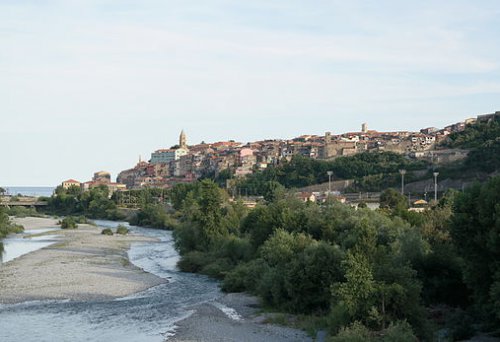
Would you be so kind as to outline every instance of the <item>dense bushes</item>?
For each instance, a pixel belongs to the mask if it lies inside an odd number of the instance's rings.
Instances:
[[[14,216],[19,218],[30,217],[39,217],[44,216],[38,212],[35,208],[29,208],[22,206],[12,206],[7,210],[7,214],[10,216]]]
[[[127,228],[123,225],[118,225],[117,230],[116,228],[116,233],[122,235],[127,235],[129,233],[129,229]]]
[[[500,177],[496,177],[484,184],[476,184],[464,193],[457,196],[454,205],[454,214],[451,226],[451,235],[459,253],[464,259],[464,278],[466,283],[472,291],[476,312],[480,314],[483,320],[493,325],[500,326]]]
[[[111,228],[106,228],[102,230],[101,233],[102,235],[106,235],[111,236],[113,235],[113,232]]]
[[[500,139],[500,117],[497,116],[489,122],[479,122],[471,125],[467,125],[463,131],[450,134],[444,144],[445,146],[455,148],[471,149],[471,150],[465,161],[464,165],[458,168],[455,177],[459,177],[465,172],[476,171],[491,173],[500,170]]]
[[[64,229],[75,229],[79,227],[75,218],[71,216],[70,216],[63,218],[60,222],[61,228]]]
[[[173,229],[176,223],[175,219],[174,219],[168,214],[163,206],[159,204],[154,205],[152,204],[148,204],[137,212],[137,214],[130,220],[130,224],[134,225],[154,228],[169,229]]]
[[[432,340],[432,330],[425,306],[445,305],[468,310],[472,291],[476,309],[467,313],[464,317],[472,317],[472,322],[490,322],[490,328],[496,324],[500,290],[497,262],[500,258],[496,231],[500,188],[500,177],[483,186],[476,186],[462,194],[452,193],[446,195],[436,206],[421,214],[407,212],[405,199],[396,191],[387,191],[383,197],[383,208],[375,211],[364,208],[354,209],[339,203],[307,204],[285,194],[273,196],[249,212],[237,203],[227,201],[224,194],[215,183],[206,180],[178,191],[177,202],[181,222],[174,232],[176,243],[182,257],[179,264],[182,270],[207,274],[222,279],[222,288],[226,291],[246,291],[256,294],[270,307],[293,313],[325,316],[334,341],[416,341],[416,336],[425,340]],[[454,336],[464,336],[464,328],[454,324],[447,330]]]
[[[8,234],[13,233],[20,233],[24,230],[22,226],[20,225],[15,224],[10,221],[9,216],[7,213],[7,211],[4,207],[0,207],[0,240],[6,237]],[[0,241],[0,257],[4,249],[3,245]]]
[[[420,336],[428,336],[429,332],[425,311],[421,301],[423,288],[419,273],[412,267],[412,263],[426,259],[431,248],[419,232],[404,220],[397,216],[398,205],[380,212],[363,209],[356,210],[338,203],[330,203],[324,206],[311,205],[286,196],[279,196],[249,212],[232,203],[226,201],[222,192],[213,182],[205,181],[198,186],[190,188],[198,193],[196,197],[188,192],[179,199],[181,224],[174,231],[177,245],[182,256],[179,266],[184,271],[199,272],[223,279],[222,288],[227,291],[247,291],[259,295],[267,305],[288,312],[329,316],[330,328],[333,333],[357,320],[370,329],[384,331],[388,330],[391,324],[406,319]]]
[[[333,171],[334,179],[356,179],[358,187],[368,191],[373,191],[397,184],[399,178],[398,169],[403,168],[410,170],[422,169],[426,167],[426,163],[422,161],[413,161],[406,158],[402,155],[390,152],[374,153],[366,152],[347,157],[339,157],[332,161],[317,160],[297,155],[293,156],[290,162],[284,161],[278,166],[270,167],[264,171],[255,173],[238,182],[237,186],[250,194],[266,195],[269,182],[276,182],[288,188],[298,188],[315,184],[323,183],[328,181],[327,171]]]
[[[106,186],[102,185],[82,193],[78,187],[70,187],[68,190],[61,187],[56,188],[54,195],[48,199],[48,207],[45,209],[48,213],[60,215],[81,215],[92,218],[99,219],[124,220],[125,216],[118,210],[115,202],[109,198],[109,191]]]

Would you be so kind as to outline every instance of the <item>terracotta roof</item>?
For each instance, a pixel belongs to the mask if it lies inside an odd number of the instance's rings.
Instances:
[[[76,183],[80,184],[80,182],[76,180],[72,179],[68,179],[68,180],[62,182],[65,183]]]

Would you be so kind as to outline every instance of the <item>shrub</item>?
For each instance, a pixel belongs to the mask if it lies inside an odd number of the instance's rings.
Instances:
[[[39,217],[44,216],[37,212],[38,211],[34,208],[28,208],[20,206],[13,206],[7,211],[8,215],[13,216],[20,218],[29,217]]]
[[[113,231],[109,228],[106,228],[102,230],[101,234],[104,235],[111,235],[109,236],[113,235]]]
[[[9,229],[11,233],[13,233],[18,234],[23,232],[24,231],[24,227],[22,225],[14,224],[12,225],[11,225],[10,229]]]
[[[126,235],[129,233],[129,229],[122,225],[119,225],[117,228],[116,232],[117,234]]]
[[[225,258],[221,258],[217,259],[213,262],[207,265],[202,268],[201,273],[218,279],[223,279],[228,272],[234,268],[234,266],[230,261],[229,259]]]
[[[89,222],[85,216],[77,216],[75,217],[74,218],[74,219],[77,224],[88,224]]]
[[[450,336],[455,340],[465,340],[471,338],[475,334],[475,330],[473,326],[473,321],[470,315],[468,315],[464,310],[458,309],[450,315],[446,321],[446,327],[448,328]]]
[[[222,286],[222,290],[228,292],[236,292],[247,291],[254,292],[261,278],[261,275],[265,273],[269,268],[265,262],[261,259],[255,259],[247,263],[242,263],[237,266],[225,276]]]
[[[213,256],[208,253],[201,252],[197,251],[191,251],[193,252],[186,253],[181,259],[178,263],[178,266],[182,272],[193,272],[195,273],[200,271],[206,266],[214,261]]]
[[[414,342],[419,341],[413,333],[412,329],[409,323],[405,321],[398,321],[400,322],[391,323],[389,327],[386,330],[384,335],[382,339],[383,342],[398,342],[403,341]]]
[[[372,337],[369,330],[364,325],[357,321],[348,327],[342,328],[339,333],[330,340],[332,342],[368,342],[373,341]]]
[[[69,217],[65,217],[61,222],[60,220],[61,228],[64,229],[74,229],[78,228],[78,227],[77,223],[74,217],[68,216]]]

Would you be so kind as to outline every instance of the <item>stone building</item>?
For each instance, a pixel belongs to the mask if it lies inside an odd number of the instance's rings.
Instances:
[[[73,179],[70,179],[63,181],[61,185],[64,189],[68,189],[73,186],[80,187],[81,182],[78,181]]]

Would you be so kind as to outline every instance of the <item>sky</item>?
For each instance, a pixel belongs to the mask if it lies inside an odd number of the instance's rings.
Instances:
[[[416,130],[431,126],[440,127],[482,114],[500,110],[500,0],[428,0],[413,1],[259,0],[246,1],[226,0],[101,0],[0,0],[0,186],[51,186],[69,178],[87,181],[95,171],[108,170],[114,178],[119,171],[132,167],[140,156],[148,161],[151,151],[176,145],[181,128],[185,130],[190,144],[231,139],[244,142],[268,138],[289,138],[305,134],[339,133],[359,130],[362,122],[367,122],[369,128],[381,131]]]

